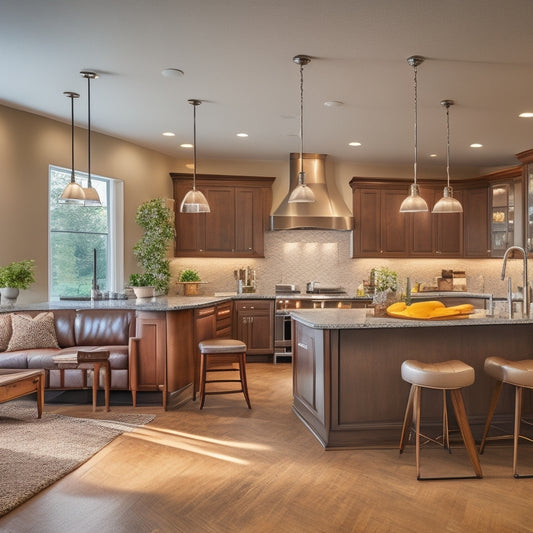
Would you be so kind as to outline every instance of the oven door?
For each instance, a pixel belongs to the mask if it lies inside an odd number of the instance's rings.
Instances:
[[[291,319],[290,314],[283,312],[277,312],[275,316],[275,329],[273,361],[276,365],[278,357],[288,358],[292,359],[291,338]]]

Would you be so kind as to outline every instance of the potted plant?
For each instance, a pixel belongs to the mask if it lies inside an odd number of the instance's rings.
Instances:
[[[133,290],[137,298],[152,297],[155,295],[155,281],[154,277],[150,274],[143,274],[135,273],[130,275],[129,281],[129,285]]]
[[[201,283],[201,279],[197,271],[190,269],[186,269],[181,272],[179,278],[179,283],[182,283],[184,287],[184,294],[187,296],[198,295],[199,291],[199,284]]]
[[[24,261],[14,262],[0,268],[0,292],[2,300],[6,300],[11,303],[15,302],[21,289],[24,290],[28,289],[31,284],[35,282],[34,271],[35,260],[22,260]]]
[[[398,273],[386,267],[372,269],[371,276],[375,290],[373,300],[375,316],[386,316],[386,308],[393,303],[397,301],[397,293],[399,286]]]
[[[155,288],[155,292],[159,294],[166,294],[169,288],[170,274],[169,260],[167,256],[168,248],[175,236],[174,219],[174,211],[166,206],[164,199],[156,198],[143,203],[138,207],[135,220],[137,224],[143,228],[144,232],[140,240],[135,244],[133,251],[138,263],[144,269],[144,274],[138,278],[134,278],[134,282],[129,284],[133,286],[144,286],[148,283]],[[143,283],[145,285],[134,285],[134,283]]]

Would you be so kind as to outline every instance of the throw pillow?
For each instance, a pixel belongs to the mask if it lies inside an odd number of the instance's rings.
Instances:
[[[11,351],[40,348],[59,348],[55,328],[53,312],[43,312],[34,317],[23,314],[12,314],[12,335],[6,351]]]
[[[11,314],[0,314],[0,351],[4,351],[7,349],[12,333],[11,318]]]

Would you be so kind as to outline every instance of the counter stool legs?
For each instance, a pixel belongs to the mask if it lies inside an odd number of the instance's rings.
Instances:
[[[512,361],[499,357],[492,356],[485,359],[484,368],[487,374],[495,379],[495,384],[491,398],[486,422],[482,439],[480,444],[479,453],[483,454],[487,440],[496,440],[509,438],[512,435],[503,435],[491,437],[488,436],[492,420],[504,382],[515,387],[514,425],[513,434],[513,476],[516,478],[532,478],[533,474],[527,475],[520,475],[518,472],[518,444],[520,437],[531,441],[531,439],[520,434],[521,423],[523,388],[533,389],[533,360]]]
[[[402,363],[402,378],[411,384],[400,440],[399,452],[403,453],[413,420],[415,417],[415,440],[416,472],[418,480],[483,478],[482,471],[474,440],[468,421],[462,395],[461,388],[472,384],[474,380],[474,369],[460,361],[450,361],[439,363],[425,363],[409,360]],[[442,415],[443,447],[450,452],[449,439],[448,416],[446,404],[446,393],[449,392],[455,415],[464,444],[476,476],[442,477],[421,478],[420,457],[421,394],[422,388],[442,390],[442,398],[443,402]]]

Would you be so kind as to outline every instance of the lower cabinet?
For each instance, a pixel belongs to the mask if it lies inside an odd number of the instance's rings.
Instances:
[[[232,334],[232,313],[233,303],[231,301],[216,305],[216,329],[215,338],[231,338]]]
[[[236,338],[246,343],[247,347],[247,359],[250,360],[250,356],[257,356],[273,354],[274,348],[274,300],[246,300],[235,302],[235,309],[236,315],[235,326]],[[251,360],[260,360],[257,357]]]

